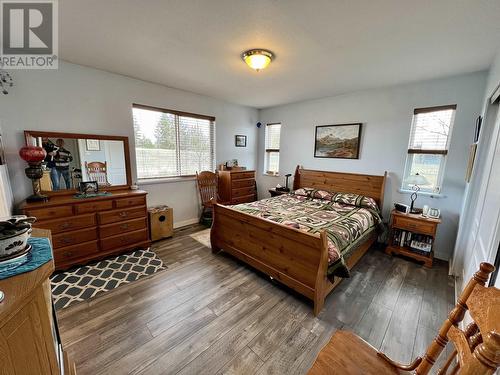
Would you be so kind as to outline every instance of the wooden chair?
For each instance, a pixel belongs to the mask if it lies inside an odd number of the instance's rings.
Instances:
[[[205,212],[212,209],[214,204],[220,200],[218,194],[218,174],[208,171],[203,171],[199,173],[196,172],[197,183],[200,195],[202,206],[202,212],[200,218],[201,223]]]
[[[335,333],[328,344],[322,349],[309,372],[314,375],[325,374],[406,374],[410,373],[422,375],[431,372],[441,375],[448,374],[473,375],[480,374],[493,374],[500,365],[500,289],[493,287],[484,287],[489,275],[495,268],[489,263],[482,263],[479,269],[468,283],[448,317],[441,327],[438,334],[428,348],[423,357],[417,357],[410,365],[403,365],[394,361],[351,332],[340,330]],[[454,344],[455,350],[450,355],[441,369],[433,369],[436,360],[449,340]],[[463,320],[467,309],[473,322],[466,327],[464,332],[457,325]]]
[[[86,173],[90,181],[97,181],[99,186],[109,186],[111,185],[108,180],[107,171],[107,162],[85,162]]]

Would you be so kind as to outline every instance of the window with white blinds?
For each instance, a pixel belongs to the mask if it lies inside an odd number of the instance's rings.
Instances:
[[[136,157],[138,179],[152,179],[195,175],[196,171],[215,170],[215,117],[193,114],[135,104],[133,104],[133,115]]]
[[[456,109],[456,105],[448,105],[444,106],[415,109],[411,128],[407,159],[402,184],[402,188],[407,190],[412,188],[412,184],[409,182],[410,176],[420,175],[424,177],[427,183],[419,186],[420,190],[435,193],[440,193],[444,175],[445,162],[448,151]]]
[[[266,128],[265,139],[265,174],[278,175],[279,173],[279,165],[280,145],[281,123],[273,123],[271,124],[267,124]]]

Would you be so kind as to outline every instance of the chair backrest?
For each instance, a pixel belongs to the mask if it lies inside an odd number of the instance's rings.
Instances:
[[[90,181],[97,181],[98,185],[110,186],[108,179],[107,172],[107,162],[85,162],[85,166],[87,175]]]
[[[205,204],[217,199],[218,175],[215,173],[208,171],[203,171],[199,173],[196,171],[197,183],[202,203]]]
[[[458,299],[457,303],[441,327],[439,333],[429,347],[415,370],[415,374],[428,374],[442,350],[443,350],[450,339],[456,349],[449,356],[443,367],[436,374],[458,374],[462,375],[483,374],[493,374],[500,365],[500,289],[493,287],[484,287],[490,273],[494,271],[494,266],[488,263],[481,263],[480,268],[466,286]],[[473,322],[468,325],[463,332],[457,325],[463,321],[467,310]]]

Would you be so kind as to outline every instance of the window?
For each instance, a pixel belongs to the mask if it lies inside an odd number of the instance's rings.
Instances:
[[[208,170],[215,170],[215,118],[201,115],[180,112],[134,104],[133,109],[133,115],[136,157],[138,179],[150,179],[185,176],[193,176],[197,171]]]
[[[272,124],[267,124],[266,128],[265,137],[265,173],[272,175],[279,175],[279,165],[280,145],[280,141],[281,123],[274,123]]]
[[[402,184],[402,189],[408,190],[412,188],[412,184],[408,180],[410,176],[418,174],[424,177],[428,182],[419,186],[422,191],[436,193],[441,191],[446,158],[448,151],[456,109],[456,105],[443,106],[428,108],[415,109],[412,124],[409,143],[407,159]]]

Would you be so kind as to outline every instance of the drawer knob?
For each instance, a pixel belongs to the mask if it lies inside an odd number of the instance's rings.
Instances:
[[[129,225],[127,224],[123,224],[119,227],[121,227],[121,229],[128,229],[129,227]]]
[[[64,222],[60,227],[63,229],[69,228],[71,225],[72,224],[68,222]]]
[[[70,257],[74,254],[72,253],[74,252],[68,251],[64,253],[64,256],[69,257]]]
[[[73,240],[69,237],[63,237],[61,240],[62,243],[67,244],[71,243],[72,241]]]
[[[121,217],[126,217],[128,216],[128,212],[124,211],[122,212],[120,212],[119,215]]]

